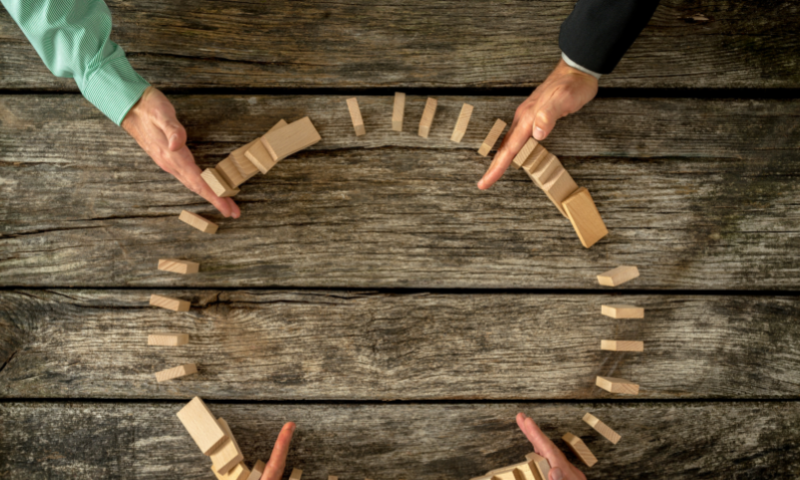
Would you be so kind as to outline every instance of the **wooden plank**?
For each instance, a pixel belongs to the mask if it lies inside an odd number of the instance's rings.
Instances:
[[[118,0],[108,0],[115,24],[111,37],[123,47],[136,70],[154,84],[167,89],[187,88],[332,87],[346,88],[463,87],[489,88],[514,86],[529,89],[541,83],[561,56],[557,40],[561,24],[575,6],[572,0],[545,2],[509,1],[499,11],[491,1],[394,2],[363,0],[298,6],[289,0],[266,3],[200,0],[189,3],[177,1],[143,1],[132,4]],[[653,19],[612,74],[603,77],[603,87],[707,88],[798,88],[800,84],[797,66],[800,44],[795,34],[800,28],[795,6],[781,2],[701,2],[697,0],[662,1]],[[4,9],[0,13],[0,88],[65,90],[78,92],[73,81],[53,77]],[[709,21],[693,21],[690,16],[700,13]]]
[[[288,455],[287,471],[301,466],[307,479],[324,479],[330,471],[344,478],[452,480],[472,478],[497,466],[516,463],[532,449],[513,420],[517,411],[535,412],[536,421],[564,452],[567,446],[559,439],[567,430],[581,436],[601,461],[589,471],[591,478],[644,478],[660,480],[683,478],[793,478],[800,466],[800,405],[795,401],[777,402],[705,403],[583,404],[520,403],[516,404],[351,405],[213,404],[214,413],[224,417],[232,427],[246,459],[267,456],[284,421],[300,421]],[[181,404],[161,403],[0,403],[0,452],[0,472],[9,480],[36,478],[114,478],[122,469],[126,478],[158,480],[181,478],[211,479],[207,458],[202,455],[174,415]],[[613,446],[580,419],[588,408],[619,429],[625,440]],[[31,435],[43,431],[70,433],[66,435]]]
[[[622,397],[595,387],[596,376],[620,377],[642,384],[638,398],[658,399],[765,398],[797,398],[800,394],[800,371],[795,367],[800,347],[800,298],[790,297],[649,295],[617,296],[620,301],[636,300],[651,307],[651,318],[620,321],[599,315],[597,307],[611,295],[429,294],[388,295],[341,291],[174,291],[174,295],[193,300],[193,310],[182,314],[146,307],[149,290],[69,290],[0,292],[0,321],[10,326],[0,331],[0,345],[16,344],[0,361],[0,398],[186,398],[197,394],[205,399],[286,400],[602,399]],[[200,372],[163,387],[152,380],[152,373],[166,367],[196,361],[203,365]],[[189,333],[191,344],[178,348],[147,347],[147,335],[160,330]],[[601,338],[633,338],[647,342],[646,354],[602,351],[598,348]],[[549,340],[530,349],[531,331]]]
[[[571,226],[521,172],[511,169],[494,188],[480,193],[474,185],[490,163],[465,147],[477,148],[495,118],[514,109],[520,98],[488,97],[468,99],[477,109],[462,144],[450,142],[450,128],[435,129],[428,140],[391,131],[389,122],[379,122],[355,149],[343,97],[253,97],[205,95],[173,98],[191,135],[190,145],[202,167],[213,165],[281,119],[311,115],[325,140],[248,182],[242,218],[234,220],[208,215],[225,233],[191,236],[174,227],[174,217],[188,205],[208,205],[151,162],[133,140],[75,96],[0,96],[0,109],[8,118],[0,132],[0,286],[270,286],[558,288],[604,289],[594,277],[618,265],[639,265],[643,277],[617,288],[716,289],[800,289],[800,194],[800,130],[796,116],[800,101],[598,99],[581,114],[564,118],[545,146],[558,154],[577,183],[590,189],[610,232],[602,242],[585,252]],[[148,267],[159,257],[190,258],[203,264],[203,273],[190,278],[161,274]],[[359,104],[365,118],[390,118],[393,97],[364,96]],[[466,97],[441,97],[437,124],[452,126]],[[406,116],[419,119],[425,98],[408,98]],[[660,112],[644,120],[640,112]]]

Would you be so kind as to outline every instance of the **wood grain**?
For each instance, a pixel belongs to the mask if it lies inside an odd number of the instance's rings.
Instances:
[[[618,295],[445,294],[377,294],[336,291],[173,291],[176,296],[193,300],[192,311],[179,314],[147,306],[148,290],[22,290],[0,292],[1,320],[12,328],[0,331],[0,343],[18,343],[5,357],[13,356],[0,375],[0,398],[181,398],[199,395],[205,399],[284,400],[346,400],[599,399],[620,398],[594,386],[596,375],[626,378],[641,385],[638,399],[797,398],[800,393],[800,374],[796,366],[800,352],[800,300],[794,297]],[[599,315],[599,305],[612,297],[648,305],[649,319],[616,320]],[[167,385],[158,385],[151,375],[162,368],[196,361],[200,372]],[[179,348],[154,348],[146,345],[147,334],[159,331],[188,332],[192,342]],[[605,352],[598,348],[601,339],[643,339],[649,348],[643,353]]]
[[[204,88],[328,88],[475,87],[480,88],[533,87],[543,80],[560,58],[558,35],[560,25],[574,8],[574,0],[534,1],[514,0],[500,5],[489,0],[458,2],[453,0],[396,2],[361,0],[346,2],[254,2],[203,0],[190,2],[152,0],[132,2],[109,0],[114,23],[111,37],[123,47],[135,69],[156,86],[169,89]],[[612,75],[602,77],[601,86],[616,87],[723,88],[799,88],[800,80],[797,64],[800,57],[799,8],[794,2],[767,0],[747,2],[722,1],[711,4],[697,0],[664,0],[651,21]],[[78,91],[73,81],[56,78],[47,70],[9,15],[0,9],[0,88]],[[708,21],[691,20],[695,14],[702,14]]]
[[[586,252],[570,226],[521,172],[512,169],[492,190],[480,191],[474,186],[489,163],[474,152],[495,118],[510,117],[519,97],[471,97],[476,112],[461,145],[448,139],[465,97],[442,97],[430,140],[390,131],[392,96],[360,96],[360,106],[370,134],[354,145],[343,97],[183,96],[173,97],[191,138],[190,145],[202,167],[213,165],[284,117],[291,120],[310,114],[324,140],[247,183],[238,198],[244,211],[241,220],[222,220],[201,200],[161,170],[125,134],[76,96],[0,96],[0,286],[223,286],[384,287],[599,288],[594,276],[616,265],[640,265],[643,277],[620,288],[747,289],[797,289],[800,284],[800,183],[800,128],[796,114],[800,101],[600,99],[579,115],[562,120],[546,147],[560,156],[577,182],[591,190],[611,234]],[[149,268],[159,258],[191,258],[203,264],[203,272],[183,279]],[[211,237],[177,226],[175,216],[186,207],[221,224],[220,233]],[[419,119],[425,97],[408,97],[406,116]]]
[[[506,404],[354,405],[208,404],[214,414],[226,418],[245,456],[250,461],[267,456],[284,421],[298,422],[287,462],[286,477],[292,468],[301,468],[308,479],[321,479],[330,474],[351,478],[443,480],[471,478],[497,467],[519,462],[532,448],[513,421],[517,411],[527,411],[564,452],[568,451],[560,436],[568,430],[582,437],[601,461],[588,472],[591,478],[687,479],[692,478],[792,478],[800,467],[800,406],[797,402],[689,403],[629,404]],[[180,404],[67,403],[0,403],[0,452],[0,475],[9,480],[36,478],[100,478],[213,480],[208,459],[201,454],[175,416]],[[618,428],[624,439],[614,447],[580,419],[588,407]],[[65,435],[42,435],[57,430]],[[577,464],[577,459],[567,452],[567,458]]]

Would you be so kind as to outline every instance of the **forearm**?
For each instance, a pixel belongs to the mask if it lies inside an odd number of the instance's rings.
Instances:
[[[20,27],[50,71],[60,77],[73,78],[83,95],[115,123],[120,124],[129,110],[138,100],[149,84],[133,70],[121,48],[110,40],[111,16],[106,4],[100,0],[0,0]]]
[[[659,0],[579,0],[571,14],[562,25],[559,37],[559,45],[563,53],[571,62],[591,72],[598,74],[607,74],[611,72],[647,24],[658,6]]]

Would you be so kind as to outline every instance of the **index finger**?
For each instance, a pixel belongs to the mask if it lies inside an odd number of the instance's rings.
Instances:
[[[519,427],[533,446],[535,450],[550,461],[552,466],[554,451],[558,451],[553,442],[545,435],[534,421],[523,413],[519,413],[516,419]]]
[[[260,480],[281,480],[285,467],[286,459],[293,434],[297,424],[288,421],[283,427],[277,439],[267,464]]]
[[[173,153],[177,157],[179,157],[179,161],[174,163],[179,167],[175,173],[176,178],[188,188],[202,197],[216,208],[226,217],[240,218],[240,211],[233,199],[219,197],[201,177],[201,171],[187,147],[185,146]]]
[[[532,128],[532,123],[524,118],[521,120],[515,118],[488,170],[478,183],[478,188],[482,190],[487,189],[500,179],[511,163],[513,159],[519,152],[531,136]]]

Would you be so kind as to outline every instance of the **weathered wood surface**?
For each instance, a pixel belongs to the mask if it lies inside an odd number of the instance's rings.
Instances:
[[[286,477],[293,467],[301,468],[308,479],[321,479],[330,474],[344,478],[386,480],[412,477],[423,480],[468,479],[498,467],[520,462],[533,449],[517,428],[513,416],[522,409],[541,423],[543,430],[565,451],[561,436],[568,431],[581,436],[600,461],[593,469],[582,468],[590,479],[607,478],[690,479],[743,478],[774,479],[795,478],[800,464],[800,406],[797,402],[745,403],[562,404],[388,405],[287,405],[209,404],[213,412],[227,420],[247,460],[267,457],[282,422],[296,421],[298,426],[287,463]],[[98,478],[115,479],[213,479],[207,458],[202,455],[175,416],[182,404],[108,404],[104,403],[34,404],[0,404],[0,452],[0,473],[6,480]],[[580,419],[589,410],[623,435],[616,447],[597,434]],[[573,455],[566,453],[573,462],[580,463]]]
[[[318,87],[346,88],[449,87],[533,87],[544,79],[559,58],[558,28],[574,7],[574,0],[493,2],[488,0],[464,2],[450,0],[393,2],[362,0],[341,3],[280,1],[276,2],[253,2],[206,0],[189,2],[155,0],[131,2],[115,0],[108,2],[115,22],[111,37],[125,49],[134,68],[156,85],[171,89],[198,88],[295,88]],[[612,74],[603,78],[600,85],[612,87],[752,88],[777,87],[800,88],[800,40],[796,34],[800,26],[800,9],[795,2],[779,1],[723,2],[709,3],[696,0],[664,0],[648,26]],[[52,77],[9,15],[0,9],[0,89],[26,89],[77,90],[73,81]]]
[[[334,291],[166,291],[174,297],[193,300],[194,310],[179,314],[147,306],[149,291],[129,290],[30,290],[0,292],[0,344],[13,345],[0,360],[0,398],[183,398],[195,395],[216,399],[287,400],[597,399],[618,397],[593,386],[597,375],[627,378],[642,385],[638,398],[799,398],[800,373],[796,368],[800,355],[800,300],[795,297],[604,295],[448,294],[391,295]],[[628,303],[646,307],[645,320],[616,320],[599,314],[602,303]],[[165,368],[196,361],[200,373],[169,383],[157,384],[152,374]],[[177,332],[190,334],[189,346],[172,348],[146,346],[148,333]],[[644,353],[601,352],[600,339],[644,340]]]
[[[359,97],[369,135],[355,139],[343,97],[179,96],[174,98],[201,166],[211,166],[278,120],[312,115],[324,141],[247,183],[238,197],[244,216],[236,221],[222,220],[218,235],[195,232],[176,220],[181,208],[209,213],[210,207],[156,167],[134,142],[78,96],[25,96],[0,97],[0,284],[7,286],[220,286],[385,287],[598,288],[594,275],[620,264],[640,265],[643,277],[621,288],[750,289],[797,289],[800,284],[800,184],[800,130],[796,115],[800,101],[599,99],[578,115],[563,120],[546,147],[560,156],[578,183],[590,189],[610,230],[610,236],[588,251],[581,246],[571,226],[523,173],[512,169],[493,189],[482,193],[474,186],[489,163],[475,151],[496,117],[509,119],[521,98],[496,97],[470,98],[476,110],[462,145],[448,141],[464,97],[442,97],[429,141],[412,134],[425,98],[409,97],[405,133],[390,131],[392,97]],[[183,277],[155,270],[157,259],[173,257],[201,262],[201,274]]]

